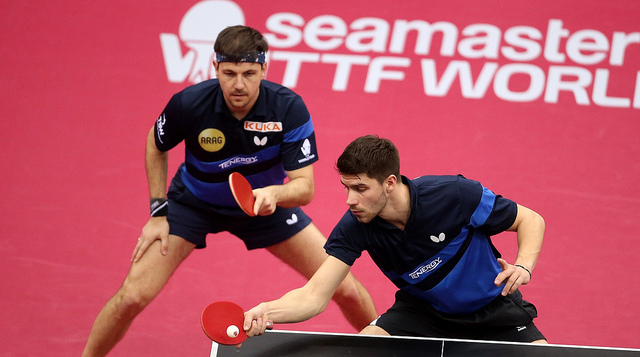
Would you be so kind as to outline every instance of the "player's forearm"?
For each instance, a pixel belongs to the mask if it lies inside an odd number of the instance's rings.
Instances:
[[[323,312],[328,304],[330,299],[316,298],[308,292],[303,287],[289,292],[279,299],[273,301],[261,303],[259,306],[262,310],[266,319],[278,323],[293,323],[307,320]]]
[[[286,172],[289,179],[289,181],[282,185],[269,186],[268,189],[272,190],[271,194],[275,197],[275,201],[277,206],[288,208],[303,206],[310,203],[314,195],[315,186],[314,182],[313,165],[308,165],[308,166],[298,169]]]
[[[313,180],[305,177],[300,177],[291,180],[283,185],[272,186],[276,193],[277,201],[278,206],[287,208],[304,206],[310,203],[314,194],[314,185]]]
[[[518,252],[514,264],[522,265],[531,271],[535,268],[541,251],[545,227],[544,219],[534,211],[524,208],[527,210],[526,217],[520,224],[517,230]]]
[[[150,198],[162,198],[166,197],[167,174],[168,166],[168,152],[163,152],[157,149],[155,143],[153,127],[148,134],[145,155],[145,164]]]

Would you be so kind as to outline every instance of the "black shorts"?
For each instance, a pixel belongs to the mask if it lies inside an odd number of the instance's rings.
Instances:
[[[271,246],[286,240],[299,232],[311,223],[311,219],[299,208],[284,208],[278,207],[272,215],[251,217],[247,215],[238,207],[225,207],[212,205],[197,198],[185,187],[179,172],[173,179],[168,192],[169,212],[167,217],[170,227],[170,234],[178,236],[196,245],[196,248],[206,248],[206,234],[226,231],[240,238],[249,250]]]
[[[537,316],[537,312],[534,305],[522,299],[522,294],[518,291],[505,297],[500,295],[485,307],[470,314],[459,315],[445,314],[436,310],[428,303],[400,290],[396,294],[396,301],[393,306],[371,324],[382,328],[391,335],[465,339],[522,342],[530,342],[545,338],[532,321]]]

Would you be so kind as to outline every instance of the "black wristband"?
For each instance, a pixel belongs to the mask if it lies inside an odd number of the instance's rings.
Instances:
[[[168,200],[165,198],[161,199],[150,199],[150,213],[151,217],[156,217],[167,216],[168,214]]]
[[[519,267],[523,269],[527,272],[529,273],[530,277],[531,280],[532,276],[531,271],[522,265],[518,264],[514,265],[517,267]]]

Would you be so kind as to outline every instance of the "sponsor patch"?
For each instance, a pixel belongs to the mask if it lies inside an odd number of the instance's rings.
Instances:
[[[244,124],[244,130],[248,131],[263,132],[282,132],[282,122],[258,122],[246,121]]]
[[[224,135],[219,129],[209,128],[204,130],[199,134],[198,141],[200,145],[205,151],[210,152],[216,152],[223,148],[226,140]]]

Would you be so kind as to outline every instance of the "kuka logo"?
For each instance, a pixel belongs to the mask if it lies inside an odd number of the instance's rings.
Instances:
[[[248,131],[263,132],[282,132],[282,122],[260,122],[246,121],[244,125],[244,130]]]

